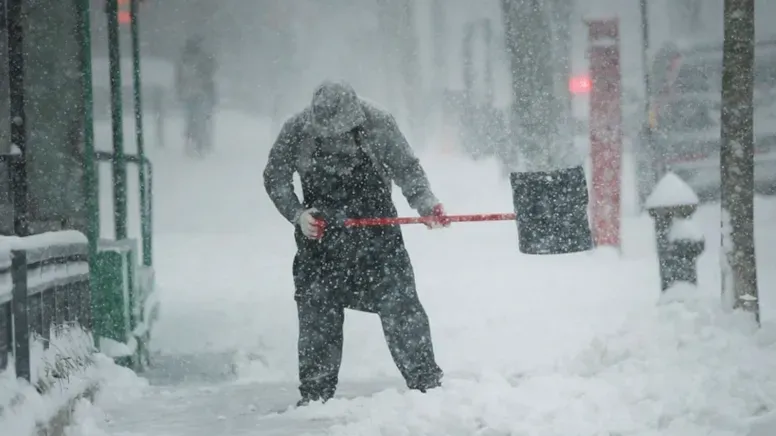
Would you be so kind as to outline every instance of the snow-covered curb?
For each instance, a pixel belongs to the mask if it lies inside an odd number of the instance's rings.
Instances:
[[[100,371],[104,364],[104,359],[95,356],[91,337],[88,333],[76,326],[52,332],[48,348],[44,349],[42,340],[38,338],[31,339],[31,383],[17,377],[12,363],[6,371],[0,373],[0,428],[9,435],[56,434],[60,433],[69,419],[74,402],[79,398],[91,396],[97,390]]]
[[[63,389],[54,389],[49,393],[41,395],[30,385],[12,380],[21,391],[20,401],[13,407],[11,413],[0,416],[0,427],[3,435],[24,436],[32,435],[61,436],[92,434],[94,432],[82,431],[85,427],[96,428],[95,420],[107,420],[99,406],[111,406],[114,401],[121,401],[125,398],[136,399],[144,392],[148,385],[147,381],[139,377],[129,369],[116,364],[108,357],[100,353],[92,355],[92,364],[77,375],[77,380],[73,380]],[[3,374],[1,383],[8,381],[7,374]]]

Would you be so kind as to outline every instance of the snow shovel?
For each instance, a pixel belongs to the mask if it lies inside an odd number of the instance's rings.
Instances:
[[[537,172],[511,173],[510,178],[513,194],[513,203],[516,213],[475,214],[465,215],[448,215],[444,217],[451,222],[464,222],[517,221],[519,249],[524,254],[543,255],[568,254],[591,250],[594,246],[587,213],[588,201],[587,186],[583,169],[578,167],[549,172]],[[439,219],[438,217],[399,217],[397,218],[375,218],[345,219],[344,227],[362,227],[432,223]]]

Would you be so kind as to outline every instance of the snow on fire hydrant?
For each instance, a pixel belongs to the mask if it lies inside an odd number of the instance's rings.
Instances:
[[[697,261],[705,246],[705,239],[701,229],[689,219],[697,210],[699,200],[692,188],[674,173],[668,172],[658,183],[646,201],[646,207],[654,222],[661,283],[661,291],[664,292],[677,282],[686,282],[697,286]]]

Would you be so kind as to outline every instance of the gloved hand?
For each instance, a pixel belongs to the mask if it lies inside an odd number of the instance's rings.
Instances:
[[[430,229],[434,229],[444,227],[449,227],[450,223],[450,219],[446,218],[446,213],[442,204],[435,204],[431,210],[424,214],[424,216],[430,216],[436,218],[430,223],[423,223]]]
[[[315,208],[310,208],[301,213],[297,221],[304,236],[310,239],[321,239],[323,235],[326,224],[324,220],[318,218],[314,215],[319,211]]]

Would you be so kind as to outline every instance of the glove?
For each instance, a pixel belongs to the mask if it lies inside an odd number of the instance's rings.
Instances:
[[[319,211],[315,208],[311,208],[303,211],[300,215],[297,222],[304,236],[310,239],[321,239],[323,235],[326,224],[325,221],[314,216]]]
[[[436,205],[431,209],[430,213],[424,214],[424,216],[430,216],[435,218],[432,222],[428,223],[423,223],[430,229],[434,229],[444,227],[449,227],[451,221],[447,217],[443,206],[441,203]]]

